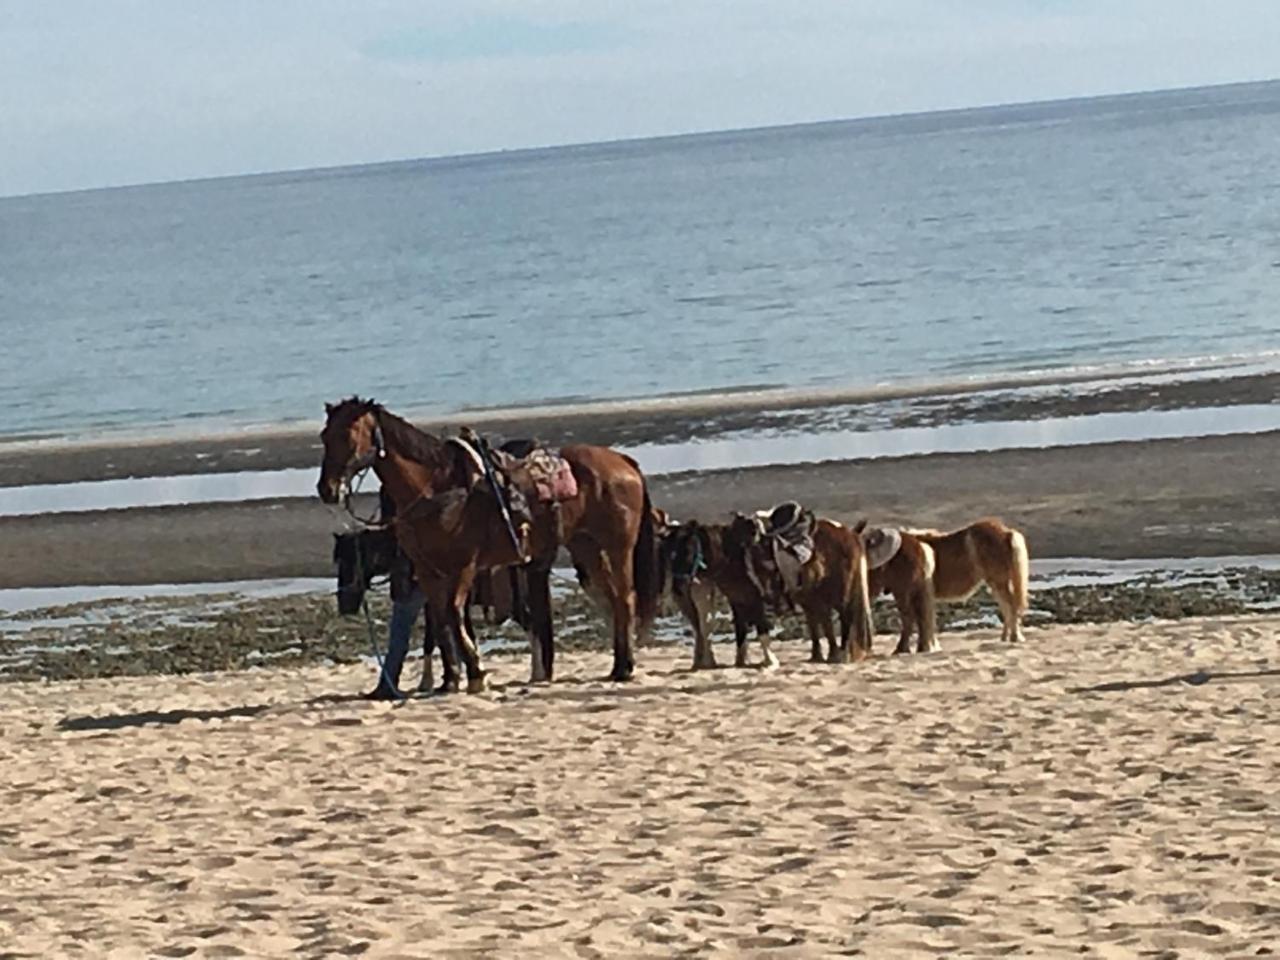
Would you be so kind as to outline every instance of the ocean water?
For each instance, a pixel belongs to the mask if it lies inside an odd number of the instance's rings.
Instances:
[[[175,424],[196,428],[320,419],[323,402],[357,391],[417,413],[551,400],[648,396],[760,386],[831,387],[1159,361],[1280,356],[1280,82],[1119,97],[0,200],[0,438],[74,435]]]

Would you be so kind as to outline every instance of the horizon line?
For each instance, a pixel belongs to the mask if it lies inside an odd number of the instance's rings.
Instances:
[[[141,189],[264,177],[311,174],[454,160],[477,159],[595,147],[743,134],[841,124],[893,120],[1023,107],[1036,107],[1143,97],[1157,95],[1266,85],[1280,82],[1280,76],[1209,84],[1124,90],[1100,94],[1081,94],[1038,100],[1023,100],[979,103],[941,108],[784,122],[740,127],[710,128],[592,140],[527,145],[454,153],[445,153],[321,165],[309,167],[291,167],[145,181],[141,181],[0,195],[1,201],[117,190]]]

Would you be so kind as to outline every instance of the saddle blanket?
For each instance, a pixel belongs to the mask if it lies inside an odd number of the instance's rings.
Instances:
[[[527,470],[537,501],[545,503],[555,503],[571,499],[577,496],[579,487],[570,463],[565,459],[543,448],[538,448],[531,452],[523,461],[523,465]]]

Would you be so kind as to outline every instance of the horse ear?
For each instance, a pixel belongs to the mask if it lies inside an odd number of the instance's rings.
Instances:
[[[868,520],[864,517],[858,521],[856,525],[853,528],[854,532],[861,535],[867,526]]]
[[[324,405],[326,415],[330,415],[335,408],[333,404],[326,401]]]

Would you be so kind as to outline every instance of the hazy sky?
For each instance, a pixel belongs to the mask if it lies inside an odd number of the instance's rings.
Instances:
[[[509,0],[204,0],[0,0],[0,195],[812,120],[1266,78],[1280,76],[1280,2],[1273,0],[822,0]]]

